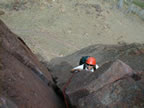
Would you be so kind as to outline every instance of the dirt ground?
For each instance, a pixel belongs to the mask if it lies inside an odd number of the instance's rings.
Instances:
[[[116,9],[116,5],[113,3],[109,3],[105,1],[97,0],[57,0],[41,2],[41,4],[34,4],[28,3],[23,6],[17,9],[11,10],[7,8],[2,8],[3,4],[7,4],[8,0],[1,0],[0,5],[1,9],[6,13],[0,17],[13,32],[20,36],[26,43],[34,53],[45,58],[45,61],[49,61],[53,58],[68,55],[74,52],[90,45],[97,44],[116,44],[125,42],[128,43],[134,43],[132,42],[143,43],[144,41],[144,22],[136,16],[131,14],[126,14],[121,10]]]

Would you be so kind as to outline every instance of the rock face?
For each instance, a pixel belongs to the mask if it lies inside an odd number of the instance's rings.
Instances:
[[[45,67],[39,62],[37,58],[31,51],[23,41],[23,40],[10,31],[2,21],[0,21],[0,41],[1,45],[0,50],[0,55],[1,59],[0,66],[1,71],[0,72],[1,90],[1,95],[8,97],[18,108],[64,108],[63,103],[54,91],[51,85],[54,85],[51,75]],[[39,76],[42,76],[42,80],[41,80]],[[37,73],[38,75],[34,74]]]
[[[79,65],[79,61],[82,56],[93,56],[96,58],[97,62],[98,65],[100,66],[104,64],[109,61],[113,61],[119,59],[123,61],[123,62],[127,64],[133,69],[137,72],[140,71],[144,70],[144,65],[143,61],[144,55],[144,44],[138,44],[134,43],[132,44],[128,44],[110,45],[105,45],[99,44],[91,46],[88,47],[80,50],[72,54],[65,57],[57,58],[53,59],[48,66],[52,73],[52,75],[56,77],[56,81],[58,82],[58,86],[61,87],[62,87],[71,75],[70,70],[74,67],[78,65]],[[60,68],[63,67],[63,69]]]
[[[122,43],[124,44],[114,45],[101,45],[101,44],[90,46],[65,57],[60,58],[56,58],[51,61],[51,64],[48,64],[49,69],[51,70],[52,74],[56,79],[55,79],[59,88],[63,89],[72,75],[70,72],[71,69],[76,66],[79,65],[79,61],[82,56],[92,56],[96,57],[97,63],[100,67],[95,73],[91,73],[83,71],[73,76],[72,80],[66,90],[66,92],[67,98],[72,106],[78,108],[143,108],[144,106],[144,97],[143,93],[144,87],[143,88],[144,80],[144,71],[143,73],[144,67],[143,59],[144,57],[144,44],[138,44],[134,43],[132,44],[128,44]]]
[[[144,97],[143,93],[144,87],[142,87],[143,82],[144,83],[140,77],[141,76],[136,75],[134,71],[126,64],[119,60],[114,61],[116,62],[111,62],[107,63],[102,66],[95,72],[89,72],[83,71],[75,74],[70,84],[67,88],[66,93],[71,104],[77,108],[136,108],[143,108],[144,106]]]
[[[94,56],[96,58],[98,66],[99,65],[101,65],[108,61],[110,61],[118,59],[122,60],[124,62],[133,68],[133,69],[138,70],[142,70],[144,66],[142,58],[144,57],[144,44],[138,44],[134,43],[132,44],[128,44],[122,43],[124,44],[114,45],[108,45],[98,44],[87,47],[80,50],[72,54],[65,57],[57,58],[51,60],[51,70],[53,70],[53,68],[56,64],[57,66],[59,65],[63,62],[67,62],[67,64],[71,65],[73,67],[78,65],[79,63],[80,58],[83,56]],[[57,71],[59,68],[60,67],[57,67]]]
[[[14,103],[10,100],[6,98],[1,96],[0,99],[0,108],[18,108],[15,103]]]

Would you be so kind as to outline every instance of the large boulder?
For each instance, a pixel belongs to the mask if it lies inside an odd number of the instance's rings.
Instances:
[[[66,93],[70,102],[72,106],[74,106],[78,108],[136,108],[143,108],[144,106],[144,97],[143,93],[144,87],[142,87],[143,81],[144,79],[140,79],[142,78],[130,67],[126,64],[120,60],[116,60],[115,62],[109,62],[100,67],[96,72],[90,72],[82,71],[78,73],[77,73],[73,76],[72,80],[68,86],[67,85]]]
[[[0,55],[1,59],[0,66],[0,82],[1,80],[0,86],[1,84],[0,90],[1,90],[0,94],[9,99],[19,108],[64,108],[63,104],[64,104],[61,100],[56,94],[53,88],[55,84],[53,82],[50,72],[48,72],[47,68],[42,65],[38,60],[37,58],[31,51],[21,38],[17,36],[8,29],[4,23],[0,20],[0,42],[1,40]]]
[[[136,72],[144,70],[144,65],[143,61],[144,55],[144,44],[132,43],[134,44],[128,44],[122,43],[124,44],[114,45],[104,45],[100,44],[89,46],[78,51],[70,55],[63,57],[56,58],[50,61],[50,62],[48,65],[48,67],[51,71],[52,75],[56,78],[56,82],[58,82],[58,86],[61,87],[64,85],[71,75],[70,70],[74,67],[78,65],[79,65],[79,60],[80,60],[82,56],[92,56],[96,57],[97,63],[100,67],[101,66],[109,61],[113,61],[119,59],[126,63],[127,64],[133,69],[137,71]],[[62,68],[63,66],[63,70]]]

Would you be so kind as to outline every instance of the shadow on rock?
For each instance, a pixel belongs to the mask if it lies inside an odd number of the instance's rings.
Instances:
[[[3,102],[2,104],[3,108],[14,108],[16,107],[9,107],[7,103],[11,102],[7,100],[10,100],[15,103],[18,108],[64,108],[64,102],[58,97],[53,89],[54,83],[51,76],[50,72],[39,62],[37,58],[28,47],[21,38],[17,36],[9,30],[5,24],[0,20],[0,39],[1,43],[0,52],[0,59],[1,57],[0,67],[1,71],[0,72],[0,80],[1,85],[0,90],[1,95],[2,95],[8,98],[7,99],[3,98],[1,98]]]
[[[120,60],[117,60],[113,62],[109,62],[100,67],[97,71],[92,73],[90,72],[82,71],[76,74],[75,75],[72,80],[70,84],[67,88],[66,93],[71,104],[76,107],[79,108],[136,108],[134,107],[140,108],[144,107],[144,97],[143,92],[144,88],[141,85],[144,83],[142,77],[136,74],[136,73],[133,69],[126,64]]]

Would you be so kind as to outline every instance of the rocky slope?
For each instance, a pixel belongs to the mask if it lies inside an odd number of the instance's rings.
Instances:
[[[144,107],[143,104],[144,102],[142,92],[144,88],[143,87],[143,75],[144,65],[143,61],[144,55],[144,45],[142,44],[138,44],[134,43],[134,44],[109,45],[102,45],[102,44],[90,46],[72,54],[68,56],[54,59],[47,65],[52,74],[56,81],[58,86],[63,90],[69,79],[72,75],[70,72],[71,69],[79,64],[79,61],[82,56],[92,56],[96,57],[97,61],[97,64],[101,67],[93,73],[83,71],[74,75],[66,90],[67,100],[69,100],[71,105],[74,107],[81,108],[136,108],[134,107],[140,108]]]
[[[119,60],[114,61],[116,62],[111,62],[107,63],[102,66],[95,72],[94,73],[88,72],[83,71],[74,75],[72,80],[68,87],[67,85],[66,94],[68,95],[68,99],[70,99],[70,103],[77,108],[135,108],[135,107],[139,108],[143,108],[144,106],[143,92],[144,88],[142,85],[144,84],[142,75],[138,76],[139,75],[127,65],[121,61]]]
[[[0,20],[0,38],[1,42],[0,53],[1,60],[0,67],[0,73],[1,89],[0,96],[1,102],[0,107],[5,108],[56,108],[64,108],[63,103],[59,97],[56,94],[53,88],[54,84],[51,75],[45,67],[39,62],[37,58],[31,51],[21,38],[20,38],[9,30],[5,24]],[[42,75],[46,76],[45,77],[45,79],[40,79],[42,78],[38,77]]]
[[[51,60],[50,62],[50,66],[49,64],[48,67],[52,72],[53,76],[57,77],[58,82],[60,81],[67,80],[68,77],[70,77],[71,73],[69,72],[71,69],[79,64],[79,61],[82,56],[92,56],[96,57],[97,63],[100,66],[107,62],[112,61],[118,59],[122,60],[124,62],[129,65],[133,69],[137,71],[142,71],[144,66],[143,62],[144,54],[144,45],[142,44],[132,43],[134,44],[128,44],[110,45],[105,45],[99,44],[90,46],[86,48],[80,50],[70,55],[63,57],[56,58]]]

